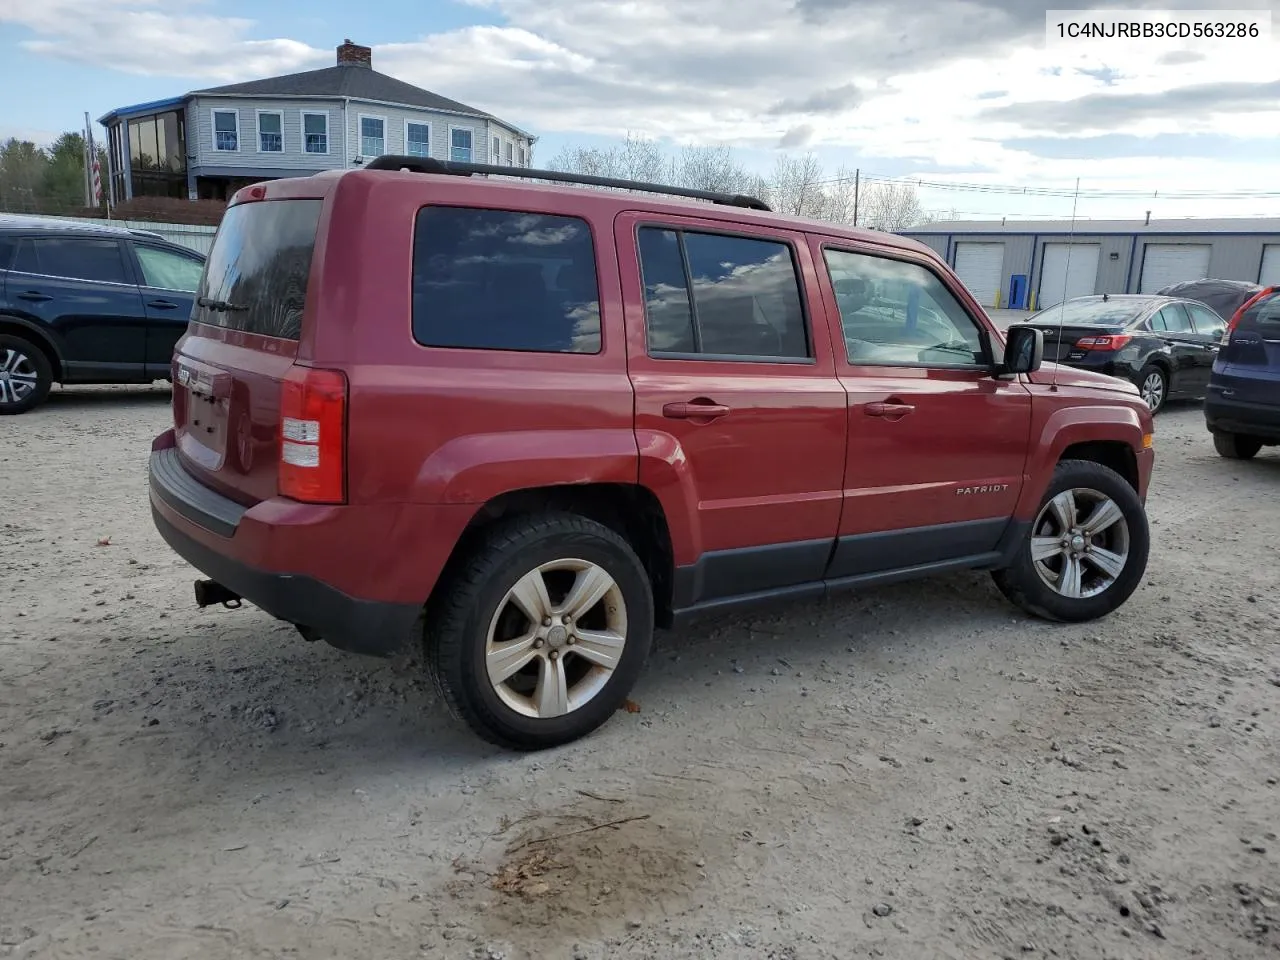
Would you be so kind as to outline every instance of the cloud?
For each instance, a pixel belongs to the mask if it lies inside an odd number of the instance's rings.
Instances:
[[[805,147],[812,141],[814,132],[813,128],[806,124],[789,129],[778,141],[778,148],[784,150],[792,150]]]
[[[193,0],[4,0],[0,5],[0,24],[12,24],[27,28],[35,36],[20,43],[24,48],[38,55],[144,75],[184,76],[226,81],[277,74],[326,65],[333,54],[289,38],[250,39],[254,21],[199,12],[205,5]]]
[[[831,114],[844,112],[857,105],[862,99],[862,95],[856,84],[850,83],[838,87],[821,90],[803,97],[780,100],[767,110],[770,115],[785,116],[797,114]]]
[[[1076,68],[1076,72],[1080,75],[1086,76],[1096,80],[1107,86],[1114,86],[1117,80],[1125,76],[1110,66],[1103,66],[1096,68]]]
[[[1129,158],[1165,159],[1171,157],[1225,161],[1245,161],[1264,162],[1275,157],[1274,140],[1209,134],[1189,134],[1169,133],[1146,137],[1122,133],[1084,137],[1021,137],[1001,141],[1002,146],[1011,150],[1025,152],[1038,157],[1062,160],[1099,160]]]
[[[1197,51],[1184,49],[1182,50],[1174,50],[1160,55],[1157,59],[1157,63],[1162,66],[1179,66],[1202,62],[1206,59],[1206,55]]]
[[[1280,79],[1265,83],[1225,81],[1190,85],[1149,93],[1113,94],[1097,93],[1062,101],[1043,100],[1027,101],[984,109],[980,115],[981,119],[1012,123],[1032,130],[1061,133],[1119,129],[1142,120],[1184,120],[1191,117],[1219,114],[1275,111],[1280,103]]]

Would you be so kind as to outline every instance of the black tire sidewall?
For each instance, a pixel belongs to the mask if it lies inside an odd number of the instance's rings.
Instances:
[[[1230,459],[1243,460],[1248,460],[1254,457],[1261,451],[1263,444],[1261,440],[1251,436],[1226,432],[1218,432],[1214,434],[1215,448],[1220,455]]]
[[[1063,622],[1083,622],[1104,617],[1120,607],[1130,598],[1141,582],[1148,562],[1150,545],[1149,527],[1144,508],[1136,492],[1121,476],[1104,466],[1089,461],[1067,461],[1059,465],[1036,513],[1037,518],[1050,499],[1067,489],[1080,488],[1092,489],[1109,497],[1121,508],[1129,530],[1129,559],[1119,578],[1099,596],[1077,599],[1062,597],[1039,577],[1031,557],[1031,539],[1035,534],[1034,524],[1029,530],[1011,568],[1004,572],[1002,586],[1013,599],[1035,614]]]
[[[24,413],[44,402],[52,388],[53,374],[51,364],[43,349],[28,339],[11,334],[0,334],[0,351],[7,349],[17,350],[30,358],[37,371],[37,381],[36,388],[31,395],[21,402],[0,403],[0,415],[14,415]]]
[[[636,682],[647,659],[653,633],[653,605],[651,589],[642,563],[624,543],[566,525],[536,538],[496,560],[476,592],[460,636],[453,640],[464,645],[451,659],[456,693],[467,701],[468,711],[502,741],[523,749],[541,749],[579,739],[602,725],[617,711]],[[618,584],[627,608],[627,640],[620,663],[606,685],[586,705],[564,716],[552,719],[536,719],[521,715],[503,703],[488,679],[484,652],[489,625],[499,605],[515,582],[539,565],[568,558],[581,559],[601,566]]]
[[[1136,384],[1140,394],[1146,381],[1151,374],[1157,374],[1161,377],[1163,384],[1163,391],[1159,405],[1149,411],[1153,414],[1163,410],[1168,401],[1171,382],[1170,374],[1164,368],[1157,364],[1148,364],[1139,373]]]

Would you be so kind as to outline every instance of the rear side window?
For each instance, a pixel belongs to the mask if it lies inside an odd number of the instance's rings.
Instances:
[[[322,201],[309,198],[246,203],[230,207],[224,216],[200,282],[193,321],[283,339],[296,340],[300,337],[310,271]]]
[[[653,356],[697,356],[735,360],[803,360],[811,358],[797,271],[790,246],[782,241],[650,227],[639,230],[638,243],[646,301],[647,348]]]
[[[4,237],[0,237],[0,270],[8,270],[11,266],[17,244],[16,240]]]
[[[1186,304],[1186,308],[1190,314],[1196,333],[1213,337],[1219,337],[1225,329],[1227,323],[1219,315],[1207,307],[1196,304]]]
[[[462,207],[426,207],[419,211],[416,222],[413,261],[413,334],[424,346],[514,351],[593,354],[601,352],[601,321],[594,246],[588,223],[575,217]]]
[[[126,270],[120,243],[114,240],[79,237],[59,238],[31,238],[20,241],[13,268],[18,271],[47,276],[94,282],[126,284],[131,282]]]

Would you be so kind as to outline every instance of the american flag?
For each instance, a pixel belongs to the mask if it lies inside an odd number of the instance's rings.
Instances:
[[[89,116],[86,111],[85,118],[85,128],[90,178],[91,205],[96,206],[101,203],[102,195],[102,182],[99,155],[93,135],[92,125],[89,120]]]

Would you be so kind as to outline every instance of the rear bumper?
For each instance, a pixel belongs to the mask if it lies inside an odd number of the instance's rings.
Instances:
[[[150,496],[155,527],[171,548],[205,575],[278,619],[312,629],[331,645],[352,652],[386,657],[405,646],[422,611],[422,603],[405,603],[355,597],[311,574],[264,569],[238,554],[248,546],[265,539],[259,531],[241,528],[262,525],[249,514],[253,511],[200,484],[180,465],[175,448],[153,450],[150,465]],[[353,548],[352,563],[362,562]]]
[[[1212,432],[1223,432],[1255,436],[1270,442],[1280,442],[1280,405],[1251,403],[1224,399],[1211,393],[1205,402],[1204,409],[1207,427]]]

